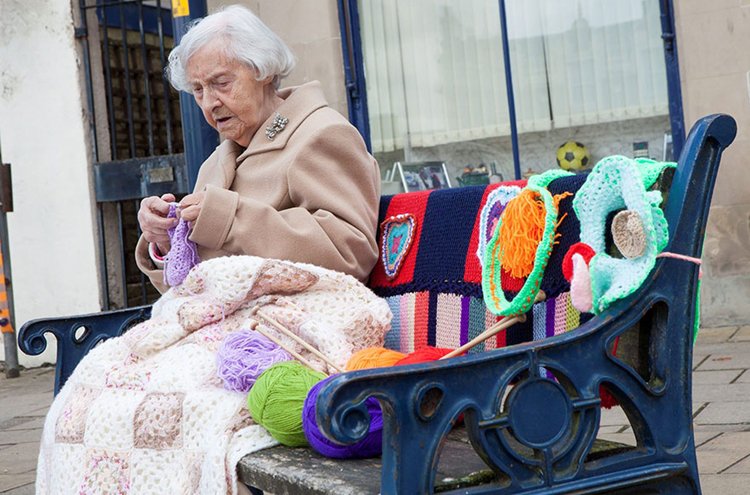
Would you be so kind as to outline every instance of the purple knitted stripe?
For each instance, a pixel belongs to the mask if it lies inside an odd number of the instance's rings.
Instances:
[[[555,324],[555,299],[545,301],[546,307],[546,320],[545,324],[546,332],[546,336],[549,337],[554,336]]]
[[[461,302],[461,311],[460,334],[460,344],[462,345],[468,342],[469,326],[470,307],[471,297],[467,296],[463,296]]]

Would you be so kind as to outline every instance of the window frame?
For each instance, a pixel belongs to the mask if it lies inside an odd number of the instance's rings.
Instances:
[[[368,150],[372,151],[363,54],[357,0],[338,0],[346,94],[349,112],[349,120],[358,129],[364,140]],[[672,134],[674,156],[679,157],[685,141],[685,128],[675,24],[673,0],[651,0],[659,2],[664,52],[666,67],[669,116]],[[513,83],[512,67],[509,48],[506,9],[506,0],[498,0],[500,17],[503,57],[511,134],[515,179],[521,179],[520,155]]]

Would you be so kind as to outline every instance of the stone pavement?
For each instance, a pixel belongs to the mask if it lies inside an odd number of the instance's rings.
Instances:
[[[702,329],[694,353],[693,397],[695,433],[703,493],[707,495],[744,495],[750,492],[750,372],[750,326]],[[9,380],[0,373],[0,495],[26,495],[34,493],[33,486],[39,441],[45,414],[52,398],[54,368],[23,369],[20,378]],[[619,408],[604,413],[599,436],[624,443],[634,443],[633,436],[625,416]]]
[[[22,370],[20,378],[6,379],[4,372],[0,374],[0,494],[25,495],[34,493],[33,484],[35,479],[36,461],[44,419],[53,396],[54,367],[45,367]]]

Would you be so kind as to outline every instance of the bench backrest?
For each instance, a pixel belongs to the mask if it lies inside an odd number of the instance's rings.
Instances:
[[[386,299],[393,313],[392,329],[386,336],[385,346],[405,353],[428,346],[455,348],[467,342],[497,321],[498,317],[488,311],[483,300],[481,283],[482,269],[477,253],[480,236],[491,232],[480,233],[481,213],[491,192],[502,186],[525,186],[526,180],[498,184],[406,193],[382,197],[380,206],[378,240],[381,256],[372,272],[368,284],[376,294]],[[566,215],[557,232],[562,234],[553,250],[541,286],[547,295],[546,301],[535,304],[526,322],[518,324],[477,346],[470,352],[477,352],[552,336],[577,327],[591,316],[580,313],[572,306],[569,295],[570,286],[562,274],[562,260],[569,247],[579,241],[580,228],[572,207],[573,195],[560,201],[560,218]],[[576,193],[585,180],[585,175],[575,175],[554,180],[547,189],[554,195],[564,192]],[[403,257],[398,272],[390,274],[384,255],[400,250]],[[520,289],[523,280],[504,280],[504,287]],[[395,224],[401,238],[395,243],[387,236]],[[414,219],[411,228],[403,218],[407,213]],[[516,294],[508,289],[506,298]]]

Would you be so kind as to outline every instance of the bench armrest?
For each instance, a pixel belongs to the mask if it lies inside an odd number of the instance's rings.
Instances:
[[[541,341],[450,360],[402,367],[352,372],[335,377],[320,390],[317,406],[318,421],[325,436],[342,443],[352,443],[366,434],[369,421],[363,400],[373,395],[382,401],[384,443],[381,493],[431,493],[441,443],[462,412],[473,448],[499,477],[491,493],[514,493],[554,486],[562,491],[583,491],[614,482],[623,487],[680,476],[686,490],[698,484],[692,427],[691,380],[692,340],[696,311],[698,266],[675,259],[660,259],[641,289],[574,331]],[[670,228],[669,252],[700,258],[713,186],[722,152],[734,139],[737,127],[731,116],[715,115],[699,120],[690,133],[673,181],[665,211]],[[583,462],[596,437],[600,416],[599,386],[604,383],[621,405],[632,426],[638,446],[611,459]],[[612,353],[615,339],[633,327],[647,336],[648,367],[636,369]]]
[[[83,356],[100,342],[111,337],[118,336],[134,325],[149,318],[151,313],[151,306],[143,306],[121,310],[60,318],[49,318],[32,320],[24,324],[21,328],[18,335],[18,343],[21,350],[28,355],[39,355],[47,348],[46,332],[50,334],[57,340],[57,358],[54,393],[58,393]]]

